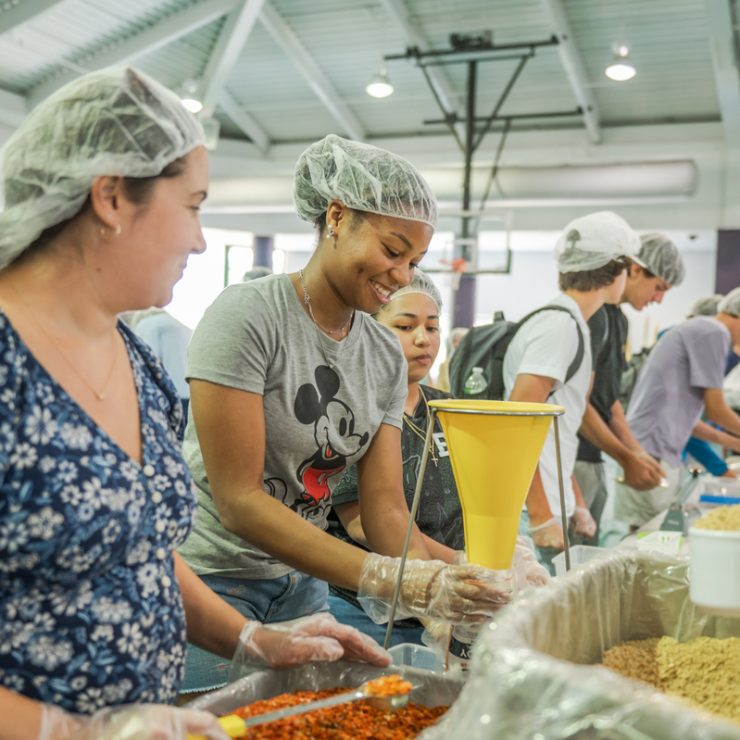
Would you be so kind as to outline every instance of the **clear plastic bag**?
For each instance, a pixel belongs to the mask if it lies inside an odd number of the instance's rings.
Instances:
[[[740,636],[740,619],[705,616],[689,599],[687,562],[647,553],[612,554],[540,589],[530,589],[483,630],[474,648],[469,679],[455,704],[439,723],[419,736],[425,740],[476,739],[490,738],[554,740],[573,738],[677,740],[740,740],[740,726],[692,708],[688,704],[597,666],[605,650],[623,641],[668,635],[683,641],[702,635],[718,637]]]

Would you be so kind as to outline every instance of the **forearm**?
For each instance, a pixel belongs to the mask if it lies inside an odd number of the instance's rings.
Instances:
[[[368,546],[359,515],[359,506],[357,506],[357,515],[345,522],[346,516],[339,512],[344,506],[337,507],[337,512],[347,532],[352,540],[364,546]],[[423,533],[422,534],[422,539],[432,559],[439,559],[449,563],[453,561],[456,555],[456,551],[440,543]]]
[[[233,492],[228,497],[228,505],[218,506],[221,520],[226,529],[291,567],[337,585],[356,590],[366,554],[361,550],[324,532],[260,489],[239,493]]]
[[[432,559],[441,560],[447,563],[452,563],[454,560],[457,554],[455,550],[443,544],[424,534],[422,534],[422,538],[427,549]]]
[[[692,430],[693,436],[735,451],[740,450],[740,438],[734,436],[715,428],[707,423],[699,421]]]
[[[42,705],[38,702],[4,688],[0,688],[0,717],[5,717],[6,721],[0,721],[0,740],[27,740],[38,737],[41,724]]]
[[[612,430],[604,421],[592,404],[588,402],[579,431],[583,437],[614,459],[621,465],[625,465],[626,459],[630,454],[628,447],[616,436]]]
[[[529,518],[530,527],[535,527],[551,519],[553,515],[543,485],[538,465],[533,478],[526,500],[526,506]]]
[[[401,556],[408,526],[410,514],[403,498],[399,493],[399,501],[388,501],[378,502],[378,497],[369,492],[363,493],[360,498],[360,514],[363,528],[370,549],[379,554],[389,556]],[[417,525],[413,522],[408,557],[418,559],[430,559],[430,554]]]
[[[616,437],[630,450],[638,454],[643,453],[644,449],[632,432],[627,422],[623,407],[620,401],[616,401],[612,407],[609,427]]]
[[[227,658],[231,658],[236,648],[241,630],[247,619],[209,588],[191,569],[179,555],[174,553],[175,571],[182,595],[186,616],[187,632],[188,640],[204,649]]]
[[[740,436],[740,417],[728,407],[721,407],[717,409],[713,409],[712,413],[707,413],[709,419],[720,426],[731,434]]]
[[[574,493],[575,505],[577,508],[581,508],[583,509],[587,508],[586,504],[584,499],[579,485],[574,474],[571,478],[572,485]]]

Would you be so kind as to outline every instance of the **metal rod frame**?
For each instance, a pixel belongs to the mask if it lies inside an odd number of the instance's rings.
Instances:
[[[436,415],[439,410],[447,413],[470,414],[492,416],[518,416],[529,417],[552,416],[555,427],[556,453],[561,505],[561,511],[565,517],[564,492],[558,428],[558,417],[564,413],[564,409],[560,410],[530,412],[520,411],[487,411],[464,409],[443,408],[439,409],[428,405],[428,418],[423,451],[409,517],[409,521],[404,542],[398,574],[393,593],[388,623],[384,640],[384,648],[389,649],[393,631],[394,620],[400,594],[402,580],[406,562],[412,532],[417,513],[429,456],[429,449],[435,424]],[[570,554],[567,536],[567,528],[564,532],[566,570],[570,570]]]
[[[401,585],[413,527],[418,509],[428,457],[434,426],[434,410],[428,407],[428,421],[420,467],[420,473],[417,480],[402,552],[398,575],[394,589],[388,623],[384,640],[384,648],[388,650],[391,640],[395,615],[400,594]]]

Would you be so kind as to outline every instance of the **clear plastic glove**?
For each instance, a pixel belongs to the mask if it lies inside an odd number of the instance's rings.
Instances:
[[[289,621],[266,624],[251,620],[242,628],[237,649],[232,660],[230,680],[243,675],[247,667],[266,666],[280,668],[311,662],[333,662],[343,658],[349,660],[369,663],[383,667],[390,664],[392,656],[371,638],[352,627],[339,623],[329,613],[321,613]]]
[[[406,560],[396,618],[423,617],[446,622],[476,624],[487,620],[509,600],[509,593],[499,589],[495,582],[495,573],[485,568],[474,565],[447,565],[441,560]],[[370,553],[365,560],[359,582],[358,599],[363,608],[373,621],[380,623],[388,620],[393,591],[400,565],[400,558],[392,558]]]
[[[737,477],[735,473],[731,469],[727,468],[729,469],[719,477],[734,479]]]
[[[565,546],[562,528],[555,516],[551,518],[537,526],[530,526],[529,531],[533,542],[537,547],[544,548],[552,548],[563,551]]]
[[[597,525],[590,512],[587,508],[580,507],[576,507],[571,518],[571,521],[574,527],[574,534],[586,537],[593,537],[597,530]]]
[[[189,735],[198,735],[214,740],[228,740],[213,714],[208,712],[153,704],[127,705],[103,709],[90,716],[74,715],[50,705],[43,705],[42,710],[40,730],[37,740],[184,740]]]
[[[512,569],[514,574],[514,584],[517,591],[521,590],[530,586],[542,586],[547,584],[550,580],[550,576],[547,570],[538,562],[535,554],[524,537],[518,537],[516,543]]]

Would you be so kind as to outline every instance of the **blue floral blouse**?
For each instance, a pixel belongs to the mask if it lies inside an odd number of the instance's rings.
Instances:
[[[184,671],[185,617],[171,553],[188,535],[195,504],[190,475],[183,461],[177,436],[182,424],[181,406],[171,382],[148,347],[119,323],[133,369],[139,402],[143,461],[141,465],[121,450],[35,359],[4,315],[0,312],[0,685],[35,699],[78,713],[91,713],[104,706],[134,702],[173,702]]]

